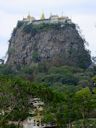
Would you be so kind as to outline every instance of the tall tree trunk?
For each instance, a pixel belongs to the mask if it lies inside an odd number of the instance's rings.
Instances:
[[[67,128],[72,128],[72,124],[70,120],[69,121],[69,122],[67,126]]]
[[[82,128],[86,128],[85,116],[85,112],[82,112],[83,121],[82,124]]]

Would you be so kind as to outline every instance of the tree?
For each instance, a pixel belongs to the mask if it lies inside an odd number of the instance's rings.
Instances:
[[[87,126],[86,122],[88,118],[89,114],[93,109],[95,107],[96,107],[95,105],[94,107],[94,104],[96,101],[95,97],[93,100],[93,97],[88,87],[86,88],[84,88],[79,91],[76,92],[75,97],[75,104],[77,112],[79,115],[81,112],[81,117],[83,120],[83,125],[82,123],[83,128],[87,128]]]

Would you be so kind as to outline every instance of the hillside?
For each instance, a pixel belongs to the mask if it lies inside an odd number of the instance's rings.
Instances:
[[[65,18],[55,17],[55,19],[36,20],[32,17],[28,17],[18,22],[16,28],[13,29],[12,35],[9,41],[8,58],[6,64],[2,63],[0,65],[0,128],[62,128],[96,128],[96,66],[94,63],[92,66],[91,57],[88,50],[86,50],[85,45],[85,41],[80,35],[75,24],[70,20]]]
[[[36,83],[25,80],[19,77],[13,76],[8,76],[0,75],[0,128],[21,128],[22,124],[25,126],[24,128],[26,128],[26,125],[24,122],[26,121],[27,124],[30,128],[30,124],[34,124],[31,121],[31,123],[26,119],[32,119],[34,116],[34,108],[31,102],[32,98],[40,98],[44,103],[44,108],[42,112],[43,116],[41,116],[41,120],[44,125],[45,122],[46,123],[52,126],[53,122],[56,126],[55,128],[59,128],[63,127],[68,128],[96,128],[96,90],[94,87],[93,92],[93,94],[91,93],[88,87],[84,88],[77,86],[68,85],[68,84],[60,86],[61,85],[51,87],[46,84],[48,83],[41,83],[36,82]],[[96,84],[96,75],[94,81]],[[30,114],[30,109],[32,114]],[[42,124],[42,128],[43,128],[43,125]],[[11,122],[11,124],[8,123]],[[37,127],[40,128],[40,126]],[[36,113],[38,112],[37,110]]]
[[[8,57],[7,64],[12,65],[16,67],[24,65],[29,65],[41,63],[45,63],[45,62],[51,65],[59,66],[66,65],[84,68],[88,68],[91,63],[91,58],[89,53],[85,48],[85,40],[80,36],[75,24],[71,21],[69,22],[66,20],[65,22],[51,23],[45,23],[34,24],[31,22],[26,22],[22,20],[23,21],[19,21],[16,27],[13,31],[12,35],[9,41]],[[36,21],[36,23],[40,22],[38,21]]]

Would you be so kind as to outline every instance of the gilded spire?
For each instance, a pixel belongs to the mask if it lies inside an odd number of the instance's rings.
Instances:
[[[41,20],[45,19],[45,17],[44,12],[43,12],[40,19],[43,19]]]
[[[30,13],[29,11],[27,18],[30,19],[31,18]]]

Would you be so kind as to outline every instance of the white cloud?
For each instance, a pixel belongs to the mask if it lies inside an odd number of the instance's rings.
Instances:
[[[6,0],[8,1],[4,0],[0,2],[0,8],[4,11],[12,13],[23,13],[23,12],[32,10],[34,13],[34,11],[36,12],[37,11],[38,13],[38,9],[40,11],[42,9],[48,10],[49,9],[53,10],[58,9],[60,12],[62,8],[63,9],[65,10],[66,9],[68,11],[76,9],[76,10],[80,8],[82,10],[86,9],[87,7],[91,9],[89,10],[93,10],[93,6],[95,9],[96,3],[96,1],[94,0],[58,0],[60,1],[54,0]]]
[[[85,14],[87,15],[74,15],[72,19],[73,19],[73,21],[79,25],[81,30],[82,35],[84,35],[85,39],[89,44],[88,50],[89,48],[91,51],[91,52],[92,55],[96,55],[96,26],[95,28],[96,20],[96,15],[95,14],[93,15],[89,15]]]
[[[8,43],[5,42],[7,41],[3,42],[0,42],[0,58],[4,57],[6,55],[8,47]]]
[[[0,17],[2,17],[0,20],[0,29],[1,29],[0,33],[0,37],[6,37],[10,36],[13,29],[16,25],[18,20],[21,20],[23,17],[23,15],[16,14],[18,15],[14,14],[16,15],[12,14],[11,14],[0,11]]]

